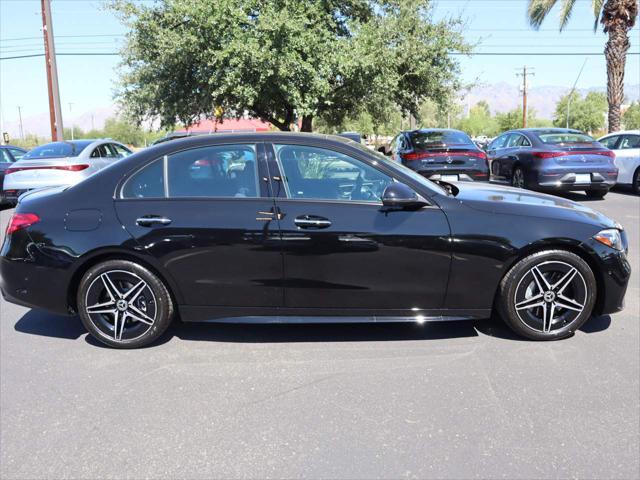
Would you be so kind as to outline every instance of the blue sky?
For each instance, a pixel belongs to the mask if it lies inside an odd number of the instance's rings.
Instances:
[[[526,65],[535,68],[535,77],[530,79],[531,86],[556,85],[571,87],[586,56],[523,56],[523,52],[568,52],[573,54],[602,52],[606,37],[602,32],[592,33],[593,17],[590,0],[578,0],[573,17],[562,34],[558,33],[557,11],[553,12],[540,31],[531,30],[526,21],[526,0],[437,0],[435,10],[436,18],[460,15],[466,19],[465,36],[471,42],[480,42],[475,52],[484,53],[510,52],[519,54],[511,56],[485,56],[459,57],[464,80],[468,82],[492,83],[505,82],[517,85],[516,69]],[[104,7],[104,2],[91,0],[53,0],[52,7],[57,53],[84,52],[96,53],[117,51],[122,41],[124,29],[112,13]],[[119,58],[115,56],[59,56],[58,63],[63,115],[74,117],[85,112],[111,105]],[[21,105],[23,118],[40,114],[48,110],[44,61],[42,57],[0,61],[0,104],[4,121],[15,121]],[[43,52],[39,0],[0,0],[0,57],[26,55]],[[603,87],[607,84],[604,56],[590,56],[577,87]],[[629,55],[625,83],[629,85],[640,84],[640,55]],[[631,34],[632,52],[640,52],[640,30],[637,24]],[[71,101],[73,113],[68,115]]]

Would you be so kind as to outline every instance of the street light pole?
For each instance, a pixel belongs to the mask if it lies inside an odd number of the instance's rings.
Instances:
[[[71,140],[74,140],[74,124],[70,117],[71,125]],[[70,116],[71,118],[72,111],[72,107],[73,103],[69,101],[68,106],[69,104],[69,110]]]
[[[47,77],[49,104],[51,132],[52,141],[63,141],[63,127],[57,70],[55,49],[50,0],[41,0],[43,31],[45,51],[45,62]]]
[[[21,112],[21,106],[17,106],[19,117],[19,127],[20,137],[23,142],[24,140],[24,134],[22,117]]]

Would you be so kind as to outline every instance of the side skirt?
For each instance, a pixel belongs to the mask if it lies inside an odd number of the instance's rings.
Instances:
[[[208,307],[180,305],[179,309],[180,317],[183,322],[227,323],[258,324],[304,324],[335,323],[417,323],[468,320],[489,318],[491,314],[491,309],[455,310],[426,310],[417,312],[397,310],[387,311],[370,311],[354,309],[339,311],[328,309],[260,308]]]

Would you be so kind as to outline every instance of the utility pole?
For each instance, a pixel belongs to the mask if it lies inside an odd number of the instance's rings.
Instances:
[[[523,127],[521,128],[527,128],[527,87],[528,89],[527,82],[527,76],[531,75],[532,76],[536,74],[532,71],[528,71],[528,67],[525,65],[523,68],[522,73],[517,73],[516,76],[522,76],[523,78],[522,93],[523,91],[523,108],[522,106],[523,114],[523,119],[522,123]],[[529,70],[533,70],[530,67]]]
[[[24,134],[22,117],[21,112],[21,106],[17,106],[19,118],[19,127],[20,137],[23,142],[24,140]]]
[[[45,46],[45,62],[47,77],[50,117],[51,133],[52,141],[63,141],[63,126],[59,90],[55,49],[50,0],[41,0],[44,42]]]
[[[71,125],[71,140],[74,140],[74,126],[73,122],[70,117]],[[68,106],[69,104],[69,110],[70,116],[71,118],[72,111],[72,107],[73,103],[69,101]]]

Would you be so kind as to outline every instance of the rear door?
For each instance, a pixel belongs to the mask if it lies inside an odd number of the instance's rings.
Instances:
[[[616,166],[619,168],[618,183],[631,184],[633,181],[633,176],[636,170],[640,165],[640,135],[630,134],[626,134],[622,136],[616,151]]]
[[[504,174],[502,165],[501,164],[501,160],[506,151],[506,147],[510,133],[506,133],[499,136],[490,143],[487,150],[487,154],[489,162],[491,175],[497,179],[505,179],[506,175]]]
[[[263,144],[241,144],[213,145],[189,149],[157,159],[133,174],[125,181],[115,203],[118,216],[141,250],[152,256],[177,284],[187,305],[196,306],[253,307],[281,306],[283,300],[282,277],[282,260],[276,214],[263,159]]]
[[[312,308],[316,311],[361,314],[373,311],[415,315],[418,311],[442,308],[450,263],[448,222],[442,211],[435,205],[415,211],[392,211],[383,207],[380,199],[385,187],[395,180],[391,175],[370,164],[354,153],[306,145],[278,144],[270,152],[274,161],[269,164],[277,184],[276,197],[284,256],[285,282],[285,306],[296,309]]]

